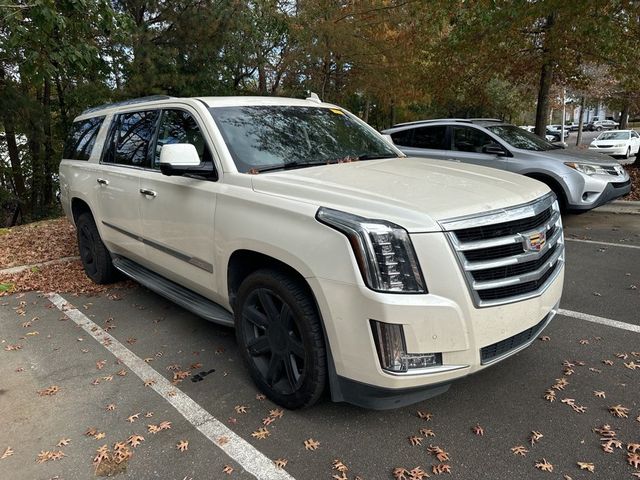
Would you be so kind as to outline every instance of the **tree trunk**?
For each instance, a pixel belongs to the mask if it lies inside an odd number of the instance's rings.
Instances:
[[[552,33],[552,31],[556,18],[555,12],[547,17],[545,29],[546,31],[543,50],[543,62],[540,74],[540,79],[537,103],[535,129],[535,133],[540,137],[545,138],[550,110],[550,105],[549,96],[553,78],[553,69],[554,61],[552,52],[549,49],[550,42],[549,37]]]
[[[43,192],[43,205],[46,209],[51,205],[53,197],[53,167],[54,157],[52,138],[51,105],[51,84],[50,79],[46,78],[44,82],[43,107],[44,115],[43,122],[44,120],[44,156],[43,167],[44,173]]]
[[[630,101],[629,99],[625,99],[622,111],[621,113],[619,129],[623,130],[628,128],[628,120],[630,109]]]
[[[17,198],[20,203],[24,202],[26,194],[26,190],[24,176],[22,171],[22,167],[14,129],[12,120],[7,111],[4,111],[3,120],[8,152],[11,168],[11,176]]]
[[[581,141],[582,137],[584,122],[584,109],[586,104],[586,100],[585,96],[581,96],[580,111],[580,115],[577,135],[576,142],[576,146],[579,146]]]

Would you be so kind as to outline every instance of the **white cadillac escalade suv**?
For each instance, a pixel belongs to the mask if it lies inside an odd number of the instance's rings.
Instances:
[[[98,284],[114,281],[119,271],[210,321],[235,327],[239,349],[257,386],[275,402],[290,409],[313,405],[328,386],[332,399],[372,408],[390,408],[406,405],[446,391],[452,381],[487,367],[527,347],[554,317],[561,296],[564,272],[564,246],[561,220],[554,195],[540,182],[495,169],[408,158],[365,123],[339,107],[321,102],[314,96],[306,100],[262,97],[190,98],[151,97],[90,109],[75,120],[60,166],[61,200],[66,213],[76,226],[81,258],[87,275]]]

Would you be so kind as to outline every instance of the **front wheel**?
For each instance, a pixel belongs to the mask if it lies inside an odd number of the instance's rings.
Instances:
[[[625,159],[629,159],[631,155],[631,147],[628,147],[625,155],[623,158]]]
[[[240,286],[235,307],[236,335],[240,350],[252,378],[260,390],[276,403],[289,409],[297,409],[313,405],[319,398],[324,390],[326,379],[326,352],[320,319],[313,299],[303,283],[284,273],[274,270],[260,270],[247,277]]]

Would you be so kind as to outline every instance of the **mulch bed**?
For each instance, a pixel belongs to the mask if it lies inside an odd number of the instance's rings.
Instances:
[[[65,217],[0,230],[0,269],[24,265],[31,265],[61,258],[78,256],[75,228]],[[114,288],[130,288],[136,285],[133,281],[122,281],[112,285],[97,285],[87,277],[79,259],[67,262],[54,264],[27,269],[15,274],[5,275],[0,279],[0,296],[29,291],[54,292],[81,294],[98,294]]]
[[[631,178],[632,185],[632,189],[630,193],[624,197],[620,198],[623,200],[634,201],[640,201],[640,167],[633,167],[628,165],[624,167],[629,174]]]
[[[58,218],[0,230],[0,269],[23,265],[28,265],[66,257],[78,256],[75,227],[65,218]]]

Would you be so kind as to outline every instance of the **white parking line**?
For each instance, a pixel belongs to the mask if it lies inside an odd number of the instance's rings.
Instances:
[[[636,249],[640,249],[640,245],[631,245],[618,243],[608,242],[603,242],[590,240],[570,238],[565,237],[565,241],[593,244],[602,245]]]
[[[606,318],[569,310],[562,309],[558,309],[558,314],[583,320],[608,326],[633,332],[640,333],[640,326]]]
[[[52,293],[47,296],[53,304],[120,360],[125,365],[143,381],[152,380],[156,381],[151,387],[168,402],[190,423],[206,436],[209,440],[243,468],[258,479],[271,480],[295,480],[286,471],[277,469],[272,461],[214,417],[187,395],[174,386],[164,377],[123,345],[116,339],[97,325],[58,294]],[[223,445],[219,445],[215,440],[222,436],[227,437],[229,441]],[[102,343],[108,339],[108,344]]]

